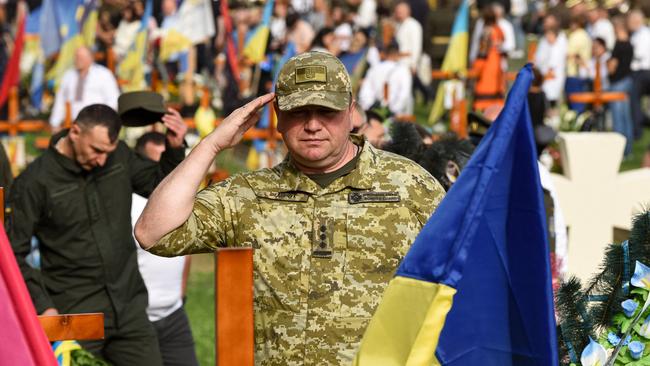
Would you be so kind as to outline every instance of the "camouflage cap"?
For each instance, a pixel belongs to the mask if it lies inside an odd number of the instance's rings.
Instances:
[[[338,110],[344,110],[350,105],[351,91],[351,84],[349,74],[339,59],[331,54],[323,52],[312,51],[297,55],[288,60],[279,73],[275,90],[278,106],[281,111],[287,111],[307,105],[315,105]]]

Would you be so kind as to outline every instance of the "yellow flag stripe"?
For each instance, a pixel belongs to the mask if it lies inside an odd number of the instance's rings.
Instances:
[[[445,285],[401,277],[396,277],[390,282],[382,300],[366,331],[353,364],[357,366],[429,366],[437,362],[434,355],[442,328],[453,301],[456,290]]]
[[[247,57],[251,62],[258,63],[264,61],[266,51],[266,47],[270,32],[268,26],[261,26],[256,32],[250,39],[245,46],[243,51],[243,55]]]
[[[452,38],[445,56],[441,70],[446,71],[463,73],[467,71],[467,62],[469,42],[469,36],[467,32],[463,32],[456,35]],[[429,124],[433,124],[443,115],[444,111],[443,101],[444,97],[444,81],[438,87],[433,107],[428,120]]]

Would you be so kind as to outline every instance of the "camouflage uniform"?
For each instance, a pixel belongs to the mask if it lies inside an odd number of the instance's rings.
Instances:
[[[212,185],[198,193],[191,216],[183,225],[165,236],[150,250],[154,254],[171,256],[213,251],[218,247],[250,246],[254,248],[255,323],[256,363],[260,365],[329,365],[349,364],[353,358],[364,331],[380,300],[384,290],[408,248],[443,196],[444,190],[434,178],[412,161],[374,148],[356,135],[351,135],[352,142],[362,148],[355,169],[323,188],[296,168],[290,157],[276,167],[234,176],[223,182]],[[294,57],[286,63],[279,75],[276,91],[278,106],[283,111],[307,105],[318,105],[342,111],[350,106],[350,83],[348,75],[340,61],[329,54],[311,52]]]
[[[427,172],[410,160],[374,148],[353,135],[354,144],[363,145],[357,168],[347,175],[338,179],[324,189],[296,169],[289,158],[274,168],[234,176],[223,182],[211,186],[198,193],[190,219],[180,227],[162,238],[150,251],[155,254],[170,256],[214,251],[216,247],[249,246],[254,247],[255,323],[256,363],[260,365],[296,365],[349,364],[386,286],[408,248],[443,196],[445,191]]]

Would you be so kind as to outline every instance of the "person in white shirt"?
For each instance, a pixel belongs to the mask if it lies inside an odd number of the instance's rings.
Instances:
[[[567,38],[560,30],[558,19],[554,15],[550,14],[544,18],[544,36],[539,42],[535,56],[535,64],[544,76],[544,81],[542,85],[543,90],[552,107],[555,107],[557,103],[560,99],[564,88],[567,50]]]
[[[118,60],[122,60],[124,56],[125,56],[135,40],[137,34],[141,24],[141,20],[137,18],[135,13],[134,4],[129,4],[124,8],[122,9],[121,14],[122,18],[116,30],[114,38],[113,50]]]
[[[423,37],[423,32],[422,27],[411,15],[410,5],[404,1],[400,1],[395,5],[394,12],[394,18],[396,22],[396,27],[395,38],[399,47],[399,51],[402,55],[400,62],[407,66],[414,75],[417,68],[419,59],[422,53]]]
[[[56,93],[51,115],[49,121],[50,125],[56,130],[60,129],[66,113],[66,102],[71,103],[71,119],[74,120],[81,109],[92,104],[105,104],[116,110],[117,106],[117,100],[120,93],[117,82],[113,74],[105,67],[94,63],[91,51],[85,47],[80,47],[75,51],[74,62],[74,68],[67,71],[62,76],[59,87]]]
[[[631,67],[633,74],[634,87],[630,98],[631,104],[632,117],[634,124],[634,135],[636,139],[640,138],[644,121],[648,121],[648,117],[643,112],[641,106],[641,100],[644,95],[650,94],[650,29],[645,23],[644,13],[639,10],[634,10],[629,13],[627,20],[628,28],[631,34],[630,41],[634,51]]]
[[[356,15],[354,19],[355,26],[363,29],[367,29],[376,27],[377,23],[377,4],[376,0],[362,0]]]
[[[138,266],[148,292],[148,305],[146,310],[148,318],[156,331],[164,366],[179,365],[198,365],[194,347],[194,342],[188,319],[183,306],[183,300],[189,268],[190,257],[184,256],[167,258],[157,256],[146,251],[136,244]],[[155,161],[159,161],[161,156],[165,149],[165,135],[158,132],[148,132],[141,136],[136,143],[136,152]],[[132,200],[131,219],[134,226],[148,200],[134,193]]]
[[[399,62],[400,52],[397,45],[393,43],[386,48],[386,58],[382,61],[369,69],[364,79],[359,92],[359,103],[363,109],[368,110],[377,102],[388,109],[395,115],[413,114],[413,101],[411,92],[412,86],[412,76],[410,70],[403,64]]]
[[[589,26],[587,30],[592,39],[601,38],[606,41],[607,50],[611,51],[613,49],[616,39],[616,37],[613,25],[609,19],[608,16],[607,10],[601,7],[597,7],[588,11],[587,15],[589,22]]]

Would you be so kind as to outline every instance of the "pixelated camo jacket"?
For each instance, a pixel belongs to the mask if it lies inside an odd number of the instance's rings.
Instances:
[[[170,256],[192,253],[212,252],[219,247],[249,246],[254,248],[255,331],[256,365],[345,365],[351,362],[366,327],[380,300],[386,286],[411,243],[443,197],[445,191],[430,174],[410,160],[374,148],[352,134],[353,142],[363,148],[355,169],[323,189],[295,168],[289,158],[273,168],[233,176],[222,182],[210,186],[198,193],[191,216],[183,225],[165,236],[150,251],[156,254]]]

